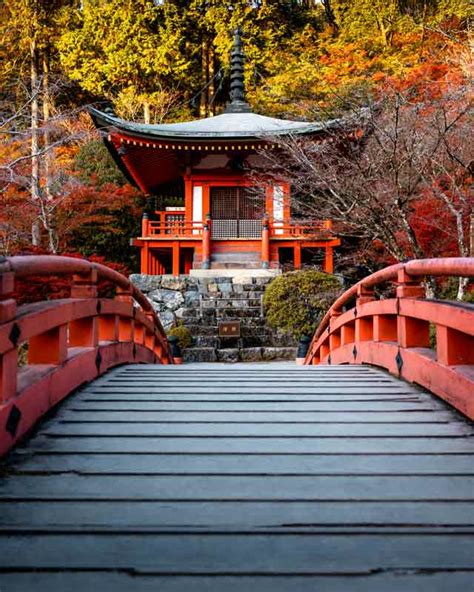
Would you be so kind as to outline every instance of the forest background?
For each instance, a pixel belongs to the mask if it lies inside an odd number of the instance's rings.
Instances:
[[[340,255],[339,266],[348,268],[356,262],[368,271],[406,257],[472,255],[474,246],[472,177],[474,159],[469,135],[472,131],[472,40],[469,26],[470,0],[253,0],[81,0],[3,0],[0,9],[0,254],[41,253],[77,254],[109,263],[124,272],[137,270],[136,254],[128,241],[138,234],[145,197],[128,185],[108,155],[86,111],[87,104],[114,109],[121,118],[152,123],[207,117],[221,112],[228,97],[229,60],[233,28],[242,24],[246,56],[245,75],[248,100],[255,112],[282,118],[306,120],[352,117],[360,131],[357,143],[329,144],[315,152],[292,141],[281,147],[288,155],[286,173],[296,189],[303,211],[333,218],[350,248]]]

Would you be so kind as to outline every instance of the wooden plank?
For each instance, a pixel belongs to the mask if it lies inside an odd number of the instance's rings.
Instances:
[[[79,454],[57,455],[38,454],[24,458],[19,457],[15,458],[17,471],[24,473],[62,473],[69,472],[93,474],[207,474],[276,475],[373,474],[398,475],[409,474],[454,475],[458,474],[474,476],[474,465],[469,455],[348,455],[340,455],[335,458],[331,455],[167,455],[99,454]]]
[[[0,499],[16,498],[23,499],[67,499],[194,500],[357,500],[465,500],[474,500],[474,477],[446,476],[341,476],[263,476],[162,476],[134,475],[132,479],[127,476],[116,475],[84,476],[67,473],[63,475],[17,475],[6,477],[0,485]]]
[[[244,502],[171,502],[115,501],[107,500],[90,502],[78,501],[26,501],[2,502],[2,528],[11,530],[12,526],[36,528],[60,527],[109,528],[122,529],[127,527],[136,528],[202,528],[266,529],[271,528],[283,530],[313,527],[401,527],[410,528],[428,526],[449,526],[470,527],[474,526],[474,502],[356,502]]]
[[[121,423],[82,423],[58,421],[44,428],[43,433],[47,435],[58,436],[94,436],[102,438],[106,436],[197,437],[209,438],[254,437],[314,437],[318,438],[329,437],[438,437],[455,436],[460,437],[470,434],[470,428],[463,422],[454,422],[450,424],[340,424],[253,424],[249,423],[220,425],[215,423],[205,424],[182,424],[130,422],[125,424]]]
[[[283,382],[292,385],[306,388],[311,385],[317,386],[334,383],[332,377],[320,377],[319,379],[309,380],[301,377],[277,376],[270,377],[260,376],[251,377],[227,376],[224,375],[220,376],[196,376],[184,380],[188,386],[202,385],[202,379],[205,378],[206,384],[213,386],[225,386],[228,384],[240,384],[244,386],[260,385],[275,386]],[[168,377],[167,375],[145,377],[141,376],[131,377],[112,378],[101,386],[112,385],[130,384],[131,380],[141,386],[153,385],[154,384],[173,385],[183,383],[183,376]],[[391,379],[383,379],[375,377],[367,377],[356,379],[350,376],[347,376],[338,378],[337,382],[344,386],[363,385],[385,387],[389,388],[399,386],[398,381]]]
[[[468,590],[472,580],[474,517],[474,432],[467,422],[425,393],[372,368],[351,367],[300,368],[286,363],[272,365],[189,365],[180,367],[130,366],[114,370],[66,401],[59,413],[44,424],[38,434],[9,457],[0,487],[1,587],[22,590],[130,590],[237,590],[378,592],[409,590]]]
[[[223,401],[219,402],[195,401],[138,401],[132,398],[126,401],[109,400],[105,399],[81,400],[75,398],[65,405],[64,409],[74,411],[78,410],[115,411],[127,411],[181,413],[191,413],[195,412],[206,413],[210,412],[223,413],[235,412],[240,413],[245,413],[249,412],[258,413],[277,412],[289,414],[310,413],[328,413],[336,411],[340,414],[358,412],[380,414],[395,412],[405,412],[430,415],[434,412],[444,409],[441,405],[429,402],[420,402],[411,400],[396,402],[385,401],[381,402],[361,401],[339,403],[341,402],[297,402],[293,401],[271,402],[260,401],[248,402],[235,402]],[[453,417],[453,413],[445,411],[449,417]]]
[[[29,441],[28,450],[42,450],[79,453],[94,452],[128,453],[132,454],[149,453],[192,453],[229,454],[233,453],[246,454],[306,454],[323,453],[336,455],[341,454],[356,454],[417,453],[440,454],[466,453],[474,454],[474,440],[466,437],[454,438],[419,437],[415,438],[347,438],[343,437],[323,438],[223,438],[216,439],[208,438],[179,438],[165,437],[161,438],[119,437],[80,437],[56,438],[41,436]]]
[[[139,393],[132,390],[126,391],[122,390],[117,392],[107,393],[96,392],[92,393],[86,393],[82,396],[78,396],[75,400],[80,401],[90,401],[97,402],[110,400],[115,401],[153,401],[157,402],[164,401],[219,402],[230,402],[234,401],[258,403],[259,401],[266,402],[276,402],[280,401],[295,402],[338,402],[343,403],[352,401],[357,402],[367,401],[384,402],[391,402],[395,401],[400,402],[414,401],[433,402],[427,397],[414,396],[408,393],[386,395],[374,394],[361,394],[355,393],[344,396],[323,393],[319,395],[296,394],[292,395],[270,394],[262,395],[258,393],[240,394],[242,393],[220,395],[203,393],[199,395],[186,393],[167,394],[143,392]]]
[[[141,573],[163,574],[167,573],[210,574],[309,574],[366,574],[383,566],[384,570],[456,570],[470,569],[473,563],[471,537],[467,535],[435,535],[431,536],[401,535],[334,536],[328,535],[257,535],[253,536],[182,534],[178,538],[174,535],[99,535],[77,534],[73,536],[51,534],[47,535],[29,535],[26,543],[24,535],[11,535],[3,542],[0,557],[0,569],[92,569],[105,570],[110,569],[135,570]]]
[[[133,422],[152,423],[156,422],[179,423],[222,423],[226,424],[235,423],[269,423],[273,425],[281,423],[301,424],[312,423],[340,423],[363,424],[370,423],[397,424],[401,423],[434,424],[444,424],[453,422],[453,415],[448,412],[410,412],[404,413],[400,411],[388,412],[368,413],[364,410],[359,412],[353,411],[346,415],[342,415],[340,411],[325,412],[297,411],[238,411],[234,412],[226,411],[225,407],[220,411],[187,411],[181,412],[116,410],[103,411],[98,409],[66,409],[57,417],[60,421],[75,422]]]
[[[143,577],[136,573],[119,573],[115,571],[103,571],[57,572],[52,571],[32,573],[2,573],[2,583],[9,592],[24,592],[31,589],[37,592],[50,592],[55,591],[82,592],[93,590],[104,592],[155,592],[160,589],[169,592],[199,591],[212,592],[239,592],[256,589],[260,592],[347,592],[396,592],[404,591],[431,592],[445,592],[449,590],[468,591],[472,583],[472,573],[468,572],[437,571],[433,573],[426,571],[408,573],[403,571],[363,574],[352,574],[348,577],[331,575],[281,576],[179,576],[175,575],[165,576],[147,575]]]
[[[154,381],[149,384],[139,383],[135,384],[125,383],[113,383],[95,387],[94,392],[100,392],[127,391],[136,392],[145,391],[149,393],[158,392],[168,393],[181,392],[188,392],[192,394],[204,393],[209,394],[224,394],[232,392],[283,394],[288,393],[315,394],[334,393],[343,395],[364,392],[374,394],[389,395],[394,393],[417,394],[402,384],[384,385],[383,388],[376,384],[346,385],[336,385],[333,381],[319,384],[308,384],[304,387],[299,387],[292,385],[285,386],[281,381],[273,387],[267,383],[256,383],[252,385],[246,385],[235,383],[205,385],[201,382],[194,385],[179,383],[163,383]]]

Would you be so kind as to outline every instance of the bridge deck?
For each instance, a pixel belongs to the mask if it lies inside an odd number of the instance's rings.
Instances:
[[[51,591],[187,591],[232,592],[248,590],[282,592],[308,590],[342,592],[474,590],[474,430],[464,419],[431,396],[369,367],[298,367],[288,364],[222,366],[202,364],[180,366],[125,366],[105,376],[73,396],[38,431],[36,435],[7,458],[0,490],[1,517],[0,589],[10,591]]]

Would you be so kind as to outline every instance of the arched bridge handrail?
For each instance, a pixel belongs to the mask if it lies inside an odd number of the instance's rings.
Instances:
[[[390,281],[396,281],[398,277],[398,273],[403,269],[408,276],[417,277],[437,277],[441,276],[464,277],[474,276],[474,258],[465,257],[429,259],[422,259],[412,260],[405,263],[398,263],[378,271],[368,276],[352,286],[341,295],[333,304],[320,323],[315,334],[315,338],[318,338],[327,327],[329,320],[334,313],[340,311],[344,305],[351,301],[360,293],[362,288],[372,288]]]
[[[125,363],[174,363],[169,344],[160,321],[149,301],[125,276],[103,265],[76,258],[56,256],[17,256],[0,259],[0,454],[4,453],[52,407],[83,383],[93,380],[114,366]],[[56,276],[71,275],[71,297],[18,306],[14,298],[15,278],[27,278],[31,276]],[[115,297],[102,297],[98,295],[98,280],[109,281],[115,288]],[[20,351],[25,360],[18,364]],[[19,350],[23,344],[28,344],[26,350]]]
[[[138,290],[130,280],[118,272],[104,265],[77,258],[64,256],[44,255],[37,256],[15,256],[7,258],[0,266],[0,273],[9,270],[15,273],[16,277],[63,275],[86,275],[96,271],[99,278],[110,282],[124,290],[130,290],[133,298],[142,309],[152,314],[158,327],[164,332],[160,321],[149,301],[140,290]]]
[[[474,257],[413,260],[390,266],[365,278],[350,288],[336,300],[322,320],[315,333],[304,364],[315,364],[366,363],[380,366],[409,381],[418,383],[446,400],[470,417],[474,417],[474,306],[468,304],[453,306],[454,302],[426,300],[421,280],[426,277],[474,277]],[[374,288],[388,282],[396,282],[396,297],[376,300]],[[355,301],[355,305],[350,309],[349,304]]]

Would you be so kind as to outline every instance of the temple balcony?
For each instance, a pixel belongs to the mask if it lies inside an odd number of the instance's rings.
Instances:
[[[329,273],[333,273],[333,249],[341,243],[333,233],[331,221],[313,220],[283,221],[273,220],[265,216],[261,219],[243,220],[212,220],[209,216],[203,221],[189,221],[181,214],[171,215],[167,216],[158,215],[159,220],[151,220],[145,215],[142,221],[141,236],[133,240],[133,244],[141,249],[141,272],[149,274],[187,274],[196,269],[299,269],[305,265],[317,265]]]
[[[169,240],[174,238],[181,239],[198,240],[202,238],[204,225],[208,225],[211,230],[211,240],[256,240],[261,239],[266,224],[268,225],[269,239],[274,240],[286,240],[290,239],[303,240],[327,240],[333,238],[331,220],[317,220],[277,221],[266,218],[260,220],[212,220],[208,218],[204,221],[187,221],[183,219],[161,219],[157,221],[144,217],[142,223],[142,233],[140,239]]]

